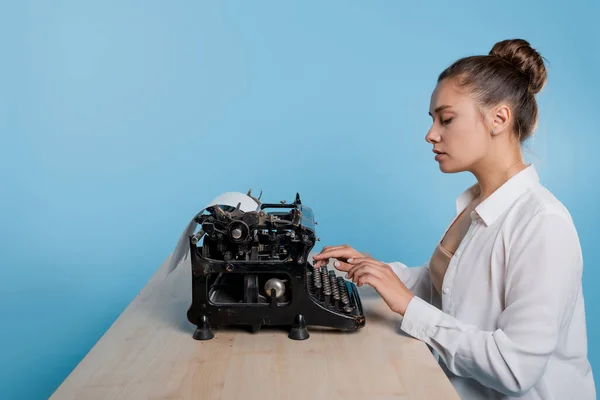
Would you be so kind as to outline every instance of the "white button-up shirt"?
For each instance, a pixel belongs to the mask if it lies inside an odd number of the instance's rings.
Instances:
[[[472,224],[451,260],[444,276],[441,295],[432,287],[427,264],[410,268],[399,262],[389,263],[400,278],[415,295],[409,304],[402,321],[402,331],[428,344],[462,399],[528,399],[591,400],[596,398],[593,376],[587,356],[587,340],[582,287],[582,255],[577,233],[568,210],[541,184],[534,167],[530,165],[511,178],[478,206],[471,215]],[[457,217],[471,201],[477,188],[475,184],[457,199]]]

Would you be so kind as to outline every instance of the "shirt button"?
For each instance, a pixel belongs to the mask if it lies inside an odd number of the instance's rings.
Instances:
[[[445,294],[449,294],[450,293],[450,289],[447,287],[443,289],[443,293]]]

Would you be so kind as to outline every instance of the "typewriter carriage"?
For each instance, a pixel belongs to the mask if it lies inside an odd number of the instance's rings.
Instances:
[[[337,277],[324,267],[316,271],[308,261],[308,257],[316,241],[314,216],[311,209],[301,203],[297,193],[294,203],[260,203],[256,211],[242,212],[238,207],[215,205],[207,208],[208,214],[199,214],[194,218],[201,228],[198,233],[189,237],[192,272],[192,303],[187,313],[188,320],[197,326],[194,338],[200,340],[211,339],[214,335],[211,329],[223,326],[247,326],[256,332],[262,325],[291,326],[289,334],[290,339],[302,340],[309,337],[307,325],[328,327],[344,330],[355,330],[364,326],[365,322],[359,295],[354,284]]]

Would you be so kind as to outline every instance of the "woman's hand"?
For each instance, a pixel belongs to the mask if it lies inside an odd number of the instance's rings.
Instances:
[[[322,265],[325,265],[329,262],[330,258],[335,258],[334,267],[339,270],[346,272],[353,266],[349,264],[345,261],[349,258],[363,257],[364,255],[346,244],[339,246],[325,246],[320,253],[312,257],[317,261],[313,267],[318,268]]]
[[[321,253],[314,256],[317,261],[315,268],[328,262],[330,258],[335,258],[334,267],[341,271],[347,272],[347,278],[352,280],[359,287],[364,284],[368,284],[376,290],[392,311],[404,315],[410,301],[415,296],[402,282],[389,265],[364,255],[347,245],[339,246],[324,247]]]
[[[369,257],[357,257],[348,259],[347,262],[352,265],[347,274],[348,279],[350,279],[359,287],[364,284],[368,284],[376,290],[392,311],[404,315],[409,303],[414,295],[403,283],[389,265]]]

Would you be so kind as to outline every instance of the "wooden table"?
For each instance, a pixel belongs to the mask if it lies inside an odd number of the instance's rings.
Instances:
[[[187,321],[186,313],[191,301],[189,264],[181,264],[172,273],[167,273],[165,262],[139,294],[54,393],[51,400],[80,399],[91,400],[186,399],[460,399],[425,344],[401,332],[399,328],[401,317],[391,311],[372,288],[359,288],[366,319],[366,327],[351,333],[309,327],[310,338],[301,342],[289,339],[285,330],[264,327],[255,334],[242,329],[214,330],[215,337],[208,341],[196,341],[192,337],[195,327]]]

